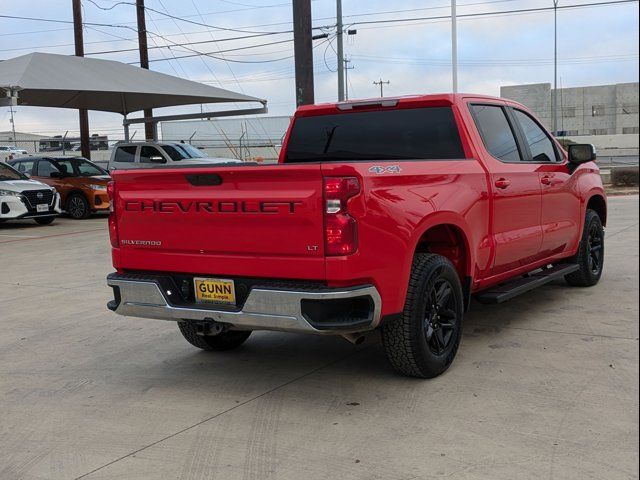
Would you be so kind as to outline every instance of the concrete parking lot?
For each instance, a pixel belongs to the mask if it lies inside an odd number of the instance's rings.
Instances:
[[[499,306],[474,305],[467,317],[461,351],[449,372],[431,382],[400,377],[386,364],[377,334],[356,348],[342,339],[258,332],[237,352],[206,354],[188,345],[172,322],[120,318],[104,307],[111,294],[104,281],[111,268],[105,218],[76,221],[63,218],[48,228],[29,222],[0,225],[0,479],[337,479],[616,479],[638,478],[638,385],[639,363],[638,196],[611,198],[605,273],[601,283],[592,289],[574,289],[559,282]]]

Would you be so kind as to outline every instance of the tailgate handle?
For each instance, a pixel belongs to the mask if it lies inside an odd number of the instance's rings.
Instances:
[[[186,175],[186,178],[189,183],[194,186],[216,186],[222,184],[222,179],[220,175],[214,174],[192,174],[190,175]]]

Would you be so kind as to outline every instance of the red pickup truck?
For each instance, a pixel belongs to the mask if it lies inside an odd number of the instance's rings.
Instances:
[[[602,273],[607,204],[592,145],[570,145],[567,153],[523,105],[494,97],[446,94],[304,106],[295,113],[277,164],[164,167],[113,172],[109,192],[113,208],[109,222],[115,272],[107,277],[115,297],[107,306],[118,314],[176,321],[185,339],[203,350],[229,350],[242,344],[254,329],[340,335],[358,344],[365,333],[380,329],[386,354],[393,368],[406,375],[430,379],[449,368],[460,344],[463,316],[473,295],[481,302],[499,303],[563,276],[569,284],[586,287],[597,283]]]

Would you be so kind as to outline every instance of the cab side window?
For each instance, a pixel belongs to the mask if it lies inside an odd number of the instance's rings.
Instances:
[[[140,163],[152,163],[151,160],[152,157],[160,157],[164,159],[164,157],[160,151],[156,147],[150,146],[142,146],[140,153]],[[160,162],[163,163],[165,162]]]
[[[557,153],[553,143],[548,134],[526,113],[520,110],[514,109],[513,114],[521,128],[531,152],[532,161],[537,162],[554,162],[558,160]]]
[[[504,162],[520,162],[522,159],[516,140],[515,135],[507,119],[504,109],[498,105],[483,105],[478,104],[470,106],[474,119],[483,140],[485,147],[491,155]]]

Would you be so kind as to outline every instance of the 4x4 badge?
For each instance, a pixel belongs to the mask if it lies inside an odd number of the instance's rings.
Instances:
[[[371,173],[380,174],[390,173],[391,174],[396,173],[400,173],[402,170],[400,166],[398,165],[392,165],[390,166],[374,166],[370,167],[368,171]]]

